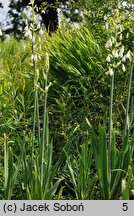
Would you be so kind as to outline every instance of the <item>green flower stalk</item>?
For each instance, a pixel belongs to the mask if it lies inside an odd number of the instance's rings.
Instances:
[[[128,90],[127,101],[126,112],[125,125],[125,129],[124,134],[126,137],[127,131],[127,129],[128,131],[130,126],[129,121],[129,114],[130,100],[131,91],[132,85],[133,70],[133,66],[134,54],[134,46],[133,48],[133,53],[130,55],[130,60],[131,60],[130,64],[130,70],[129,79]],[[132,61],[131,59],[131,55],[132,55]]]
[[[45,72],[43,73],[45,80],[45,90],[44,95],[45,93],[44,104],[44,109],[43,126],[42,141],[41,156],[41,184],[43,184],[43,174],[44,176],[43,172],[44,168],[43,170],[43,162],[45,147],[45,141],[47,146],[48,145],[48,141],[46,135],[46,127],[49,126],[45,124],[47,124],[47,91],[48,93],[47,87],[48,87],[47,85],[48,81],[49,65],[49,55],[50,54],[46,53],[46,58],[45,56],[46,64],[46,74]]]
[[[37,62],[40,57],[40,56],[36,54],[36,45],[35,41],[36,35],[35,31],[36,33],[38,23],[35,22],[36,18],[36,16],[34,13],[34,1],[30,1],[31,6],[27,9],[30,10],[31,18],[29,21],[30,23],[26,20],[26,26],[24,30],[25,30],[25,32],[24,36],[29,38],[31,43],[31,53],[32,51],[31,58],[32,63],[34,78],[34,106],[33,121],[32,138],[31,158],[31,169],[30,167],[31,175],[30,181],[32,184],[33,180],[34,165],[35,155],[35,134],[36,124],[37,122],[38,138],[38,145],[40,149],[41,142],[40,125],[39,109],[38,94],[38,86],[39,74],[39,70],[37,67]],[[31,191],[27,192],[30,193],[30,192]]]
[[[134,144],[134,136],[130,137],[130,129],[131,123],[129,123],[129,117],[130,97],[132,86],[133,60],[132,56],[134,56],[130,50],[125,54],[125,47],[122,42],[122,32],[124,29],[121,21],[121,17],[118,10],[115,10],[115,17],[111,21],[111,30],[109,33],[109,38],[105,45],[108,52],[108,56],[106,57],[106,61],[108,66],[108,70],[105,74],[110,76],[110,93],[109,116],[109,121],[108,136],[107,140],[107,133],[105,125],[103,126],[99,126],[99,133],[93,132],[92,137],[93,149],[95,161],[97,169],[97,174],[100,182],[102,199],[116,199],[121,195],[123,200],[123,198],[129,198],[129,193],[128,188],[131,185],[131,178],[127,178],[128,187],[125,185],[127,174],[131,168],[131,164],[133,153],[134,147],[133,142]],[[128,90],[126,111],[125,130],[125,135],[123,134],[122,140],[122,144],[119,150],[117,146],[116,147],[115,131],[113,127],[113,108],[114,86],[114,82],[115,72],[119,73],[118,72],[122,65],[122,71],[125,72],[126,70],[126,65],[123,64],[127,60],[131,61],[131,64],[129,77]],[[132,118],[130,120],[132,123]],[[122,184],[122,189],[120,188]]]
[[[112,138],[113,122],[112,118],[113,112],[113,100],[114,84],[114,71],[111,77],[111,83],[110,87],[111,85],[110,92],[110,99],[109,114],[109,138],[108,153],[108,162],[109,166],[108,164],[109,177],[109,181],[111,181],[111,152]]]

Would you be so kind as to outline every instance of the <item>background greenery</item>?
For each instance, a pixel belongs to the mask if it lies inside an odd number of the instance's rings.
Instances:
[[[12,36],[9,40],[1,39],[0,44],[0,199],[133,199],[134,183],[134,166],[133,159],[134,137],[134,122],[133,118],[134,110],[134,104],[133,91],[134,87],[133,70],[133,33],[132,16],[133,12],[130,7],[120,7],[118,1],[107,1],[107,5],[102,1],[95,1],[94,5],[92,1],[83,1],[79,6],[84,15],[84,23],[80,22],[77,29],[74,25],[63,20],[61,28],[50,36],[45,32],[41,34],[37,32],[35,26],[29,25],[32,36],[32,40],[27,38],[18,40]],[[110,94],[112,76],[106,74],[110,65],[116,63],[119,65],[115,69],[114,81],[112,122],[113,120],[111,150],[109,147],[109,115],[111,95]],[[124,62],[117,58],[113,57],[115,63],[106,61],[107,56],[120,46],[125,46],[125,53],[131,52],[129,58]],[[110,37],[115,38],[117,43],[112,45],[111,50],[106,48],[105,44]],[[116,19],[119,27],[115,30],[114,23],[117,27]],[[127,101],[129,97],[129,105],[127,107]],[[122,65],[124,65],[126,70],[123,70]],[[130,98],[128,95],[130,89]],[[128,128],[124,134],[125,128]]]

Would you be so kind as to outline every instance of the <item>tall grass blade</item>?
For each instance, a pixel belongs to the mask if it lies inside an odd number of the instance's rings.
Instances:
[[[70,174],[72,181],[73,187],[76,197],[77,200],[82,200],[91,199],[97,179],[96,176],[94,177],[91,176],[91,172],[92,156],[92,148],[90,147],[89,146],[87,142],[85,143],[83,143],[81,148],[81,152],[78,151],[78,159],[76,158],[74,162],[71,159],[67,153],[66,151],[67,162],[70,173]]]
[[[130,188],[132,180],[133,174],[132,175],[132,170],[128,170],[128,175],[126,179],[122,179],[122,200],[129,200],[130,194]]]
[[[108,156],[107,143],[107,139],[106,132],[104,127],[99,126],[99,135],[98,135],[94,132],[93,131],[92,138],[92,146],[94,154],[95,161],[98,175],[101,188],[102,194],[102,199],[109,200],[110,198],[110,182],[109,178],[108,163]]]
[[[43,199],[47,200],[45,199],[50,200],[52,199],[54,195],[57,190],[60,183],[63,179],[59,179],[46,193],[45,195],[44,193],[44,198]]]
[[[12,191],[13,193],[14,179],[15,181],[14,176],[14,168],[13,155],[11,147],[9,147],[8,152],[8,158],[4,158],[6,159],[8,164],[6,168],[8,168],[8,171],[6,173],[7,177],[6,175],[7,180],[6,178],[5,192],[5,196],[4,198],[9,200],[10,198],[11,200]]]

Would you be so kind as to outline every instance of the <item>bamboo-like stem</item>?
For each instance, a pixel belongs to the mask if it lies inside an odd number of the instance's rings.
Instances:
[[[6,190],[8,178],[8,147],[7,134],[4,133],[4,165],[5,177],[4,175],[5,179],[4,186]]]
[[[41,138],[40,129],[40,121],[39,108],[38,95],[38,91],[36,90],[37,93],[36,98],[36,105],[37,119],[37,123],[38,137],[38,147],[40,151],[41,142]]]
[[[110,98],[109,113],[109,138],[108,153],[108,166],[109,178],[109,182],[111,182],[111,151],[112,139],[113,123],[112,117],[113,113],[113,99],[114,83],[114,72],[113,75],[111,77],[111,83],[110,94]]]

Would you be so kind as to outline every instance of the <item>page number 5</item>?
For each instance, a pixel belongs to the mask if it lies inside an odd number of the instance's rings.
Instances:
[[[123,203],[122,209],[123,211],[127,211],[128,209],[128,203]]]

